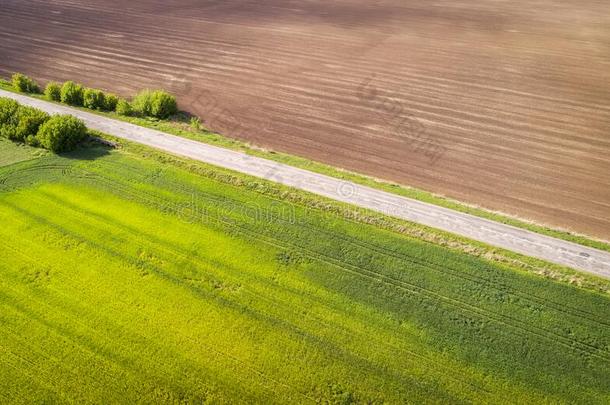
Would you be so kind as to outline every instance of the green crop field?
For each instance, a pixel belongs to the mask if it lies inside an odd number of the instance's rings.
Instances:
[[[610,296],[545,278],[338,215],[321,208],[292,202],[265,192],[265,182],[225,181],[225,174],[211,175],[213,168],[198,172],[127,150],[109,150],[94,146],[62,156],[47,154],[38,157],[31,150],[5,142],[0,143],[0,326],[0,403],[92,402],[97,403],[207,402],[214,403],[544,403],[609,403],[610,395]]]

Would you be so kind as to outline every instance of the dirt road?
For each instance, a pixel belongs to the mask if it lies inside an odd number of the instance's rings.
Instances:
[[[610,279],[610,253],[597,250],[462,213],[377,190],[268,160],[182,138],[82,111],[17,94],[0,90],[0,97],[10,97],[24,104],[39,108],[50,113],[72,114],[84,120],[89,127],[118,137],[150,146],[175,154],[273,181],[337,200],[450,232],[520,253],[577,269]]]
[[[230,136],[402,184],[410,185],[520,217],[610,240],[610,15],[607,2],[594,0],[484,1],[347,0],[171,1],[137,0],[127,2],[115,0],[3,0],[0,9],[0,74],[22,71],[44,81],[73,79],[127,95],[147,86],[168,88],[179,95],[182,107],[201,115],[209,126]]]

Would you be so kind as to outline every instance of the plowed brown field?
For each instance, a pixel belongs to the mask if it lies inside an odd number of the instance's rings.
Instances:
[[[610,17],[607,1],[509,1],[315,0],[205,1],[185,0],[163,1],[139,0],[128,2],[113,0],[31,1],[1,0],[0,5],[0,74],[21,71],[43,81],[73,79],[128,95],[143,87],[165,87],[179,94],[182,107],[201,115],[212,128],[251,142],[452,197],[541,222],[610,240]]]

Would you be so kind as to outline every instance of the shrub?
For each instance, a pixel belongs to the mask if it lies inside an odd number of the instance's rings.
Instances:
[[[17,112],[17,121],[18,121],[14,135],[11,139],[16,141],[25,142],[28,136],[36,136],[40,127],[51,118],[49,115],[43,111],[38,109],[26,106],[20,106]]]
[[[105,95],[105,102],[104,109],[108,111],[115,111],[119,99],[117,95],[110,93],[109,93]]]
[[[69,115],[59,115],[52,117],[41,126],[37,135],[38,140],[41,146],[54,152],[64,152],[74,149],[76,145],[85,139],[87,135],[87,130],[85,125],[81,120]]]
[[[68,81],[63,84],[61,91],[61,102],[71,105],[76,106],[83,106],[83,87],[79,84],[75,83],[72,81]]]
[[[50,117],[47,113],[35,108],[21,105],[17,102],[8,98],[0,98],[0,136],[23,142],[33,146],[41,146],[55,152],[61,152],[70,150],[87,137],[87,130],[85,125],[81,120],[69,115]]]
[[[12,77],[12,85],[15,90],[20,92],[31,93],[39,93],[40,89],[36,82],[27,76],[20,73],[15,73]]]
[[[119,99],[116,105],[115,111],[120,115],[129,116],[133,114],[133,110],[131,104],[124,99]]]
[[[134,111],[142,115],[163,119],[167,118],[171,115],[177,113],[177,105],[175,97],[162,90],[144,90],[137,94],[132,103]]]
[[[175,97],[163,91],[156,91],[153,93],[152,108],[152,116],[162,119],[168,118],[168,117],[177,113],[178,111],[177,107],[177,103]]]
[[[16,112],[19,107],[19,103],[12,99],[0,97],[0,125],[4,125],[13,122],[16,116]]]
[[[51,101],[61,101],[61,88],[58,82],[49,82],[46,87],[44,93],[46,98]]]
[[[100,110],[104,109],[105,105],[105,96],[103,92],[96,89],[86,88],[83,93],[83,106],[87,108],[96,110]]]
[[[11,99],[7,98],[0,98],[0,136],[6,138],[13,139],[15,135],[16,129],[18,123],[17,118],[17,112],[19,108],[19,104],[15,101]]]
[[[0,98],[0,136],[16,141],[24,141],[30,135],[35,135],[41,125],[49,119],[49,115],[42,111],[35,108],[20,105],[16,101],[5,98]]]
[[[141,115],[146,116],[150,116],[152,109],[152,90],[143,90],[137,94],[134,98],[132,104],[133,111]]]
[[[14,139],[16,131],[16,126],[14,125],[9,125],[5,124],[5,125],[0,126],[0,137],[6,138],[9,139]]]

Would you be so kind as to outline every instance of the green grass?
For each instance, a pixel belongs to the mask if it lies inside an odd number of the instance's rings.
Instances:
[[[610,244],[606,241],[597,240],[588,236],[537,224],[501,213],[491,211],[464,203],[429,192],[415,188],[387,182],[356,173],[340,169],[318,162],[288,154],[256,148],[248,144],[210,131],[204,128],[195,131],[188,123],[188,118],[180,116],[172,121],[146,118],[120,116],[116,113],[95,111],[79,108],[86,111],[169,133],[190,139],[244,152],[253,155],[323,174],[421,201],[433,204],[524,229],[587,246],[610,252]],[[14,91],[9,82],[0,82],[0,88],[10,91]],[[44,98],[40,95],[29,95],[33,97]]]
[[[345,206],[226,171],[160,154],[138,146],[126,145],[119,152],[93,147],[62,156],[46,155],[0,167],[0,237],[4,242],[0,255],[0,393],[1,402],[65,402],[128,403],[142,402],[281,403],[436,403],[499,402],[536,403],[607,403],[610,399],[610,350],[609,295],[539,277],[510,261],[497,259],[505,253],[494,250],[477,257],[463,252],[465,242],[403,222],[347,212]],[[10,155],[17,146],[7,143],[0,144],[0,156]],[[451,245],[440,246],[409,236],[409,229],[416,235]]]
[[[16,144],[5,138],[0,138],[0,167],[10,165],[19,162],[28,160],[47,155],[50,152],[40,149],[21,144]]]

